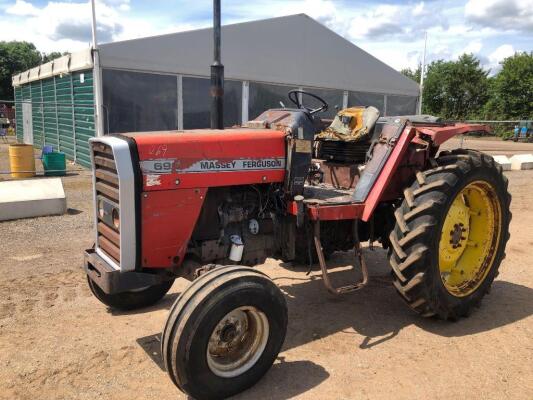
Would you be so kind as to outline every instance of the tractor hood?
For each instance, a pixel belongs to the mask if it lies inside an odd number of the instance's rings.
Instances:
[[[166,190],[186,188],[203,188],[221,186],[276,182],[282,182],[285,174],[286,150],[286,134],[282,130],[239,128],[239,129],[170,131],[123,134],[135,141],[139,157],[139,166],[142,173],[143,191]]]

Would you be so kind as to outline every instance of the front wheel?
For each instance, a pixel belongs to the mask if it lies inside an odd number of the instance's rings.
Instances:
[[[170,289],[174,283],[174,279],[159,284],[136,290],[113,294],[107,294],[87,275],[88,285],[94,296],[101,302],[111,308],[122,310],[134,310],[152,305],[161,300]]]
[[[500,264],[505,256],[505,247],[509,237],[510,209],[511,196],[508,192],[508,183],[500,168],[490,156],[471,150],[456,150],[451,152],[443,152],[437,159],[437,167],[417,174],[417,179],[411,187],[405,190],[403,204],[395,211],[396,225],[390,236],[391,248],[390,263],[393,271],[394,285],[401,296],[414,311],[425,316],[436,315],[443,319],[454,319],[469,315],[473,307],[478,305],[497,275]]]
[[[162,334],[162,355],[169,376],[179,389],[197,399],[219,399],[234,395],[254,385],[268,370],[276,359],[284,340],[287,326],[287,309],[284,297],[278,287],[265,275],[251,268],[235,266],[221,266],[199,277],[189,287],[176,301],[171,310]]]

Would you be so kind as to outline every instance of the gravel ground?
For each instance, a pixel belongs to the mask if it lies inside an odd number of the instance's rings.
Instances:
[[[408,310],[391,286],[385,251],[364,249],[371,272],[371,282],[365,290],[340,298],[330,297],[323,287],[317,270],[306,278],[303,267],[282,264],[270,259],[258,268],[269,274],[285,292],[289,308],[289,328],[284,348],[272,369],[254,388],[236,397],[240,399],[355,399],[453,399],[533,399],[533,393],[533,271],[533,215],[531,211],[533,171],[509,172],[513,219],[507,255],[491,293],[471,317],[455,323],[420,318]],[[180,399],[184,397],[172,384],[160,366],[158,335],[172,303],[187,283],[179,279],[163,301],[148,309],[125,313],[110,311],[90,295],[81,269],[82,253],[92,242],[92,199],[88,171],[74,171],[63,179],[70,213],[60,217],[46,217],[0,223],[0,399]],[[335,281],[353,278],[343,267],[332,273]],[[0,144],[0,170],[7,170],[6,146]],[[337,254],[332,261],[340,266],[350,263],[349,255]],[[480,141],[471,141],[470,147],[489,146]]]
[[[533,154],[533,143],[525,143],[509,141],[502,141],[495,137],[485,137],[481,138],[471,137],[464,137],[463,142],[463,147],[483,151],[492,155],[502,155],[511,156],[517,154]],[[461,146],[461,139],[455,139],[455,138],[446,142],[442,147],[444,149],[453,149]]]

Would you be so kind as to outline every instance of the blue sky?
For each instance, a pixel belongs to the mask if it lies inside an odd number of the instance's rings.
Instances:
[[[307,14],[394,68],[415,67],[421,60],[424,32],[428,31],[428,60],[454,59],[464,52],[476,54],[486,68],[497,71],[501,60],[517,51],[533,51],[533,0],[482,0],[410,1],[388,0],[383,1],[335,0],[259,0],[248,2],[233,0],[222,0],[222,23],[227,24],[300,13]],[[90,1],[0,0],[0,40],[25,40],[33,42],[42,51],[72,51],[88,47],[90,40]],[[211,26],[211,0],[179,1],[97,0],[99,40],[103,42],[129,39]]]

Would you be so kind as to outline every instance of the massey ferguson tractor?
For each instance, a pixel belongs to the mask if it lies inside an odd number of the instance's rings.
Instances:
[[[178,388],[196,399],[215,399],[229,397],[254,385],[269,369],[281,349],[287,329],[287,306],[282,292],[267,275],[251,267],[263,263],[267,257],[309,265],[318,264],[326,290],[337,297],[364,288],[369,278],[360,243],[378,243],[389,252],[392,282],[402,300],[420,316],[453,320],[468,316],[488,292],[505,255],[511,217],[508,184],[499,165],[490,156],[471,150],[438,151],[443,143],[454,136],[485,129],[481,126],[442,122],[430,116],[381,117],[374,107],[353,107],[339,111],[333,121],[324,121],[318,116],[329,107],[323,99],[311,93],[296,89],[287,93],[295,108],[270,109],[242,126],[222,130],[222,65],[217,61],[212,67],[212,126],[219,129],[118,134],[91,139],[95,208],[95,246],[85,252],[84,266],[92,294],[110,308],[133,309],[148,306],[163,298],[178,276],[192,281],[172,306],[161,336],[161,352],[168,374]],[[354,251],[354,267],[362,269],[362,280],[335,288],[328,274],[328,257],[335,252]],[[220,24],[215,11],[215,58],[219,60]],[[308,106],[310,99],[319,106]]]

